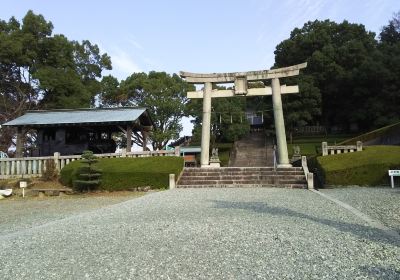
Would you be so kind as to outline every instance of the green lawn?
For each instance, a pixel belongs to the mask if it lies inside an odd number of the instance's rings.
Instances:
[[[317,148],[320,152],[322,142],[328,142],[328,145],[332,145],[337,144],[352,136],[353,135],[345,135],[337,134],[339,135],[316,136],[311,136],[295,137],[292,144],[288,142],[288,149],[289,157],[291,157],[293,153],[293,146],[300,146],[300,150],[301,154],[308,157],[317,155]]]
[[[363,152],[358,152],[317,157],[317,162],[324,176],[326,186],[327,185],[367,185],[372,186],[389,184],[388,169],[400,169],[400,146],[368,146]]]
[[[143,187],[148,186],[155,189],[167,188],[169,183],[169,174],[174,174],[178,176],[182,170],[184,162],[182,157],[176,157],[166,156],[164,157],[128,158],[99,159],[99,162],[94,166],[102,170],[102,175],[100,189],[105,190],[117,191],[118,190],[128,190],[137,187]],[[77,170],[82,164],[78,161],[74,161],[61,170],[60,181],[65,185],[71,187],[73,186],[73,182],[77,176]]]
[[[221,166],[223,167],[227,167],[228,166],[231,149],[233,148],[233,143],[217,143],[215,144],[218,149],[219,158],[221,162]],[[196,156],[196,160],[199,166],[200,162],[200,154],[197,154]],[[198,146],[202,145],[199,143],[194,143],[197,144],[198,144]],[[210,153],[211,151],[212,147],[210,145]]]

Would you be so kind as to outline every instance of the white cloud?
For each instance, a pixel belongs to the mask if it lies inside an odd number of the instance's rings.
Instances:
[[[113,64],[113,69],[126,74],[129,75],[135,72],[141,72],[143,71],[141,67],[139,66],[135,60],[132,55],[121,49],[117,48],[116,48],[109,53],[110,57],[111,56]]]
[[[133,52],[128,52],[114,45],[110,46],[106,46],[100,42],[98,45],[101,51],[101,52],[105,52],[111,57],[112,65],[112,70],[102,74],[106,75],[110,74],[116,77],[120,80],[124,80],[134,72],[143,72],[144,70],[138,62],[138,60],[133,56]]]
[[[140,43],[133,39],[129,39],[128,42],[137,49],[141,50],[145,49],[143,47]]]

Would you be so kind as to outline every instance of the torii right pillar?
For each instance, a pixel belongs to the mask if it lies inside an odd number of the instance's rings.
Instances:
[[[272,97],[274,116],[276,137],[278,153],[278,158],[277,160],[278,164],[278,168],[290,167],[292,166],[289,161],[288,154],[287,144],[286,139],[286,134],[284,120],[282,103],[281,94],[281,88],[279,78],[272,78]]]

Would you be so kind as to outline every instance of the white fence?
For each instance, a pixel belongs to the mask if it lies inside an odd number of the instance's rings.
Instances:
[[[46,169],[46,161],[53,160],[57,170],[60,171],[65,166],[71,162],[81,159],[81,155],[74,155],[62,156],[58,153],[54,153],[54,156],[40,157],[14,158],[0,158],[0,179],[20,178],[22,177],[26,178],[31,177],[40,177]],[[167,156],[172,156],[176,155],[179,156],[179,150],[176,151],[172,150],[151,151],[135,152],[127,152],[123,149],[121,153],[97,154],[95,155],[99,158],[116,158],[131,157],[129,158],[142,157]]]
[[[338,146],[328,146],[327,142],[322,142],[322,156],[324,156],[336,154],[360,151],[362,151],[363,147],[362,143],[361,141],[357,141],[356,145]]]

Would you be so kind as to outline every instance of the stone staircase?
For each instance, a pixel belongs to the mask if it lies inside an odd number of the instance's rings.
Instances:
[[[222,188],[233,187],[271,187],[294,188],[307,188],[307,183],[302,168],[297,167],[289,168],[280,168],[276,170],[272,167],[223,167],[219,168],[185,168],[177,184],[177,188],[213,188],[218,187]]]
[[[258,167],[273,166],[273,150],[272,141],[267,141],[267,139],[264,132],[253,132],[248,134],[245,138],[235,142],[229,163],[229,167]]]

